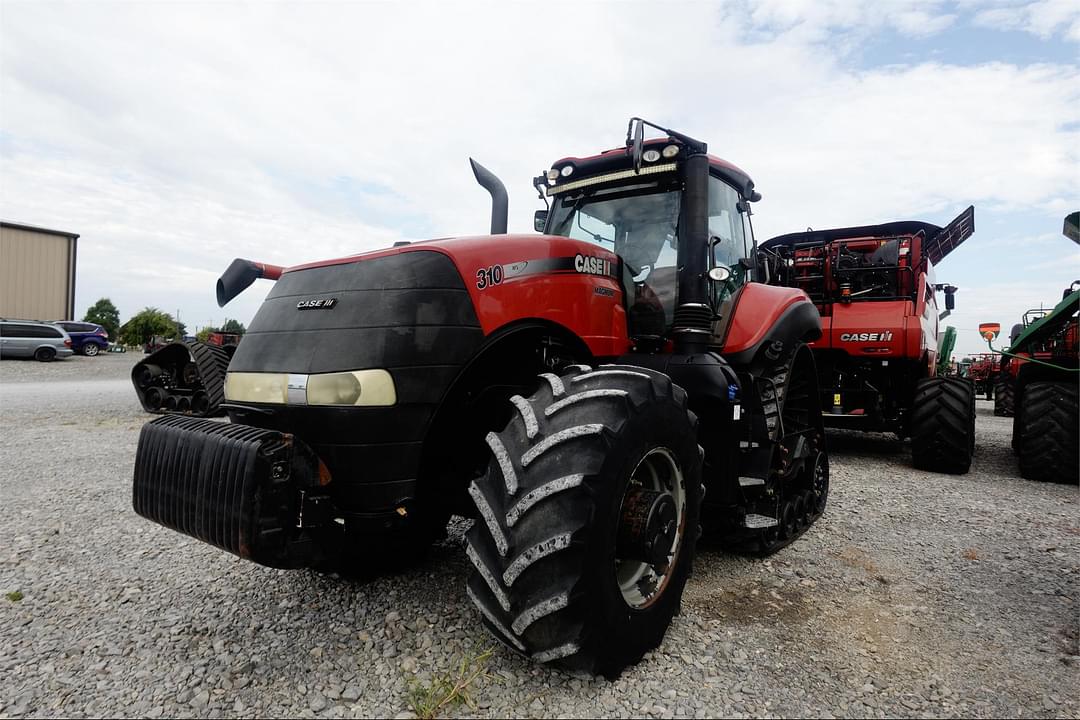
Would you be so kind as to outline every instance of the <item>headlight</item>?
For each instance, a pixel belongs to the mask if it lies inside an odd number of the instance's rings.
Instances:
[[[228,402],[302,405],[379,407],[396,405],[396,391],[392,377],[388,371],[380,369],[369,369],[356,371],[307,375],[301,374],[230,372],[226,374],[225,387],[225,397]]]
[[[229,401],[285,404],[287,400],[288,374],[265,373],[231,372],[226,374],[224,389],[225,398]]]
[[[308,375],[307,392],[307,405],[390,406],[396,404],[396,392],[392,377],[386,370],[377,369],[338,373]]]
[[[679,152],[679,148],[676,144],[672,144],[667,146],[662,150],[662,154],[664,158],[669,159],[675,157]]]
[[[567,165],[562,168],[560,172],[563,177],[569,177],[573,172],[575,168],[571,165]]]
[[[559,171],[553,168],[547,171],[546,176],[549,182],[554,182],[558,179],[559,175]]]
[[[661,156],[659,151],[653,149],[649,149],[644,152],[642,156],[643,160],[647,162],[655,162],[659,160]]]

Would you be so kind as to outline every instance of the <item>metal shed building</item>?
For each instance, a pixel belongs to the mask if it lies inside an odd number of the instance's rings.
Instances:
[[[4,221],[0,221],[0,317],[43,320],[75,320],[75,297],[76,255],[78,234]]]

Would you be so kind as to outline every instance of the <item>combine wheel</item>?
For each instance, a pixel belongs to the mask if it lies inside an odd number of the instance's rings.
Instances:
[[[921,380],[917,386],[910,418],[911,440],[913,464],[919,469],[956,474],[963,474],[969,471],[974,448],[974,386],[969,382],[953,378],[932,377]]]
[[[575,367],[563,375],[543,374],[540,389],[529,398],[512,397],[515,413],[505,430],[486,437],[493,454],[487,473],[468,488],[479,514],[467,537],[467,554],[474,567],[466,589],[489,629],[501,642],[538,662],[555,662],[566,668],[614,677],[660,643],[680,605],[683,589],[693,563],[702,495],[700,450],[696,438],[696,417],[688,410],[686,393],[663,374],[633,366]]]
[[[1014,412],[1014,380],[1011,375],[1002,373],[996,380],[994,390],[994,415],[998,416],[1009,417],[1013,416]]]
[[[1017,414],[1018,450],[1021,476],[1028,479],[1076,484],[1080,478],[1080,458],[1078,454],[1078,436],[1080,432],[1078,393],[1076,382],[1032,382],[1024,388],[1022,403]]]

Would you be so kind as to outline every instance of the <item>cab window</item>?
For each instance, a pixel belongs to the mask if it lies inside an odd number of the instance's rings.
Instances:
[[[712,267],[723,266],[731,270],[731,278],[723,284],[713,284],[714,301],[720,303],[747,281],[745,268],[738,262],[749,255],[749,245],[744,227],[744,219],[738,208],[739,194],[734,188],[718,178],[709,176],[709,231],[712,256],[710,260]]]

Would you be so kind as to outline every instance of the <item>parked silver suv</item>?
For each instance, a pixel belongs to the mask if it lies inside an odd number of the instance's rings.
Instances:
[[[55,325],[43,322],[20,320],[0,320],[0,357],[16,357],[31,358],[46,362],[54,359],[67,357],[73,354],[71,338],[65,330]]]

